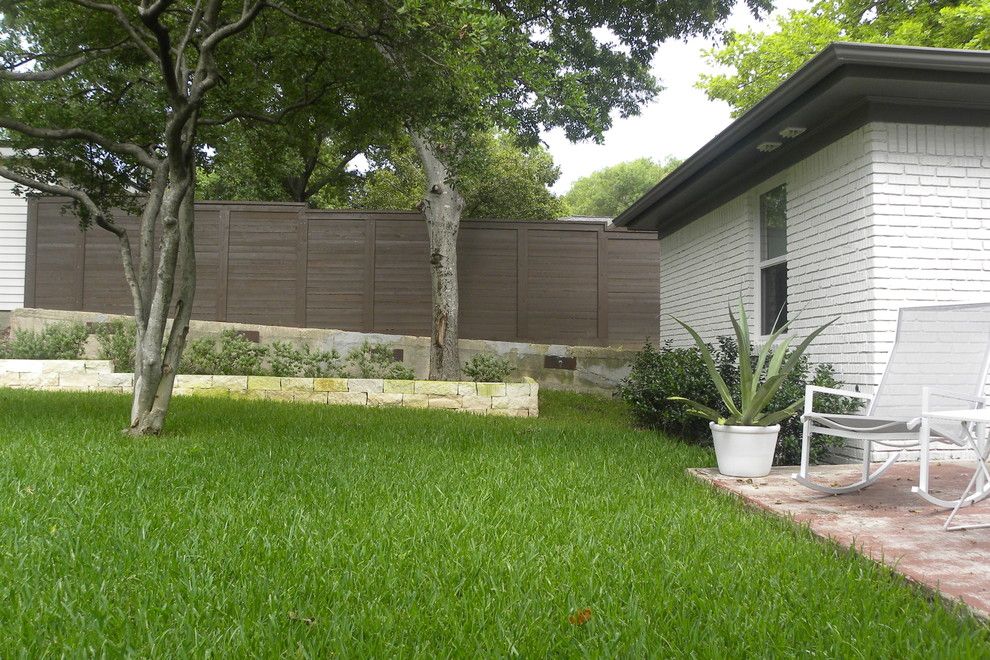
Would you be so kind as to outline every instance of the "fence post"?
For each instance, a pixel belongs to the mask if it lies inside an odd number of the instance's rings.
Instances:
[[[299,210],[297,221],[296,279],[296,323],[298,327],[307,327],[307,283],[308,261],[308,228],[309,224],[308,209],[304,207]]]
[[[362,327],[365,332],[374,332],[374,320],[376,261],[376,222],[375,218],[369,218],[365,225],[365,234],[364,283],[362,315]]]
[[[608,345],[609,323],[608,268],[608,240],[603,226],[598,231],[597,268],[598,272],[597,287],[597,332],[599,341],[604,345]]]
[[[228,283],[230,219],[230,209],[228,205],[223,205],[219,211],[218,230],[218,262],[216,302],[216,321],[226,321],[227,315]]]
[[[24,307],[34,307],[36,303],[37,262],[38,246],[37,242],[38,228],[38,199],[29,197],[27,203],[26,226],[25,273],[23,299]]]
[[[518,227],[517,233],[517,340],[525,341],[529,338],[528,315],[528,228]]]

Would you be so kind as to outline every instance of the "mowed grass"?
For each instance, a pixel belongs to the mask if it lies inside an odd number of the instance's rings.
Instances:
[[[684,656],[974,657],[990,655],[988,628],[959,609],[947,607],[874,563],[819,541],[791,523],[749,510],[683,475],[685,467],[713,462],[710,454],[631,427],[620,404],[597,398],[543,392],[539,420],[484,418],[445,412],[370,409],[186,398],[175,400],[166,437],[136,440],[121,436],[129,403],[125,396],[0,391],[0,655],[264,656]]]

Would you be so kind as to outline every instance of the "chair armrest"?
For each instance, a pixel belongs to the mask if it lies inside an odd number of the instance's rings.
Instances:
[[[873,395],[855,391],[838,389],[812,385],[806,385],[805,402],[804,410],[805,414],[813,412],[813,399],[815,394],[827,394],[860,399],[869,401],[873,399]]]
[[[980,409],[990,405],[990,400],[986,397],[967,395],[943,391],[928,387],[922,387],[922,415],[935,411],[930,408],[929,403],[931,398],[947,399],[967,402],[975,404],[974,409]]]

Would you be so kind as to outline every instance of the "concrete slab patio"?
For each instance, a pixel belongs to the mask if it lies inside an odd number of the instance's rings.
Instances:
[[[815,534],[856,550],[878,562],[886,564],[909,579],[941,593],[949,599],[960,599],[981,617],[990,618],[990,529],[944,532],[941,527],[949,512],[929,504],[909,491],[917,482],[918,464],[895,464],[875,485],[857,493],[835,496],[818,493],[801,486],[789,477],[797,468],[789,467],[775,468],[767,478],[743,479],[722,476],[714,469],[691,469],[688,473],[720,489],[735,494],[749,504],[808,526]],[[933,493],[949,497],[962,491],[974,471],[973,462],[942,462],[932,467]],[[859,466],[837,465],[814,468],[822,483],[852,483],[860,472]],[[990,500],[960,511],[953,524],[990,522],[990,504]]]

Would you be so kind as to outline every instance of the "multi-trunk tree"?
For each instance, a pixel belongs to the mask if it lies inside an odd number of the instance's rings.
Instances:
[[[352,70],[337,65],[330,41],[308,44],[289,6],[265,0],[0,0],[0,127],[12,152],[0,157],[0,174],[29,190],[68,197],[76,209],[84,229],[95,225],[114,234],[118,242],[123,270],[133,305],[137,334],[135,377],[130,429],[134,434],[156,434],[162,430],[190,321],[196,286],[194,208],[197,168],[209,148],[204,138],[235,121],[273,123],[317,100]],[[136,212],[140,220],[134,236],[113,216],[121,210]],[[281,86],[271,84],[270,78],[284,76]]]

